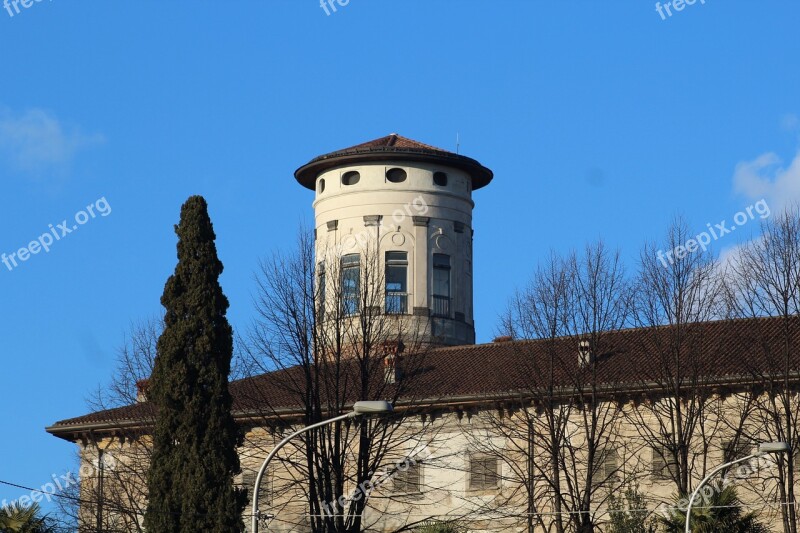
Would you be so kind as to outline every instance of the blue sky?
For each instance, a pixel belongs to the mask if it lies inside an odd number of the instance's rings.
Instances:
[[[112,374],[116,352],[131,321],[159,314],[161,290],[175,263],[175,225],[182,202],[193,193],[206,196],[217,234],[232,325],[242,332],[252,316],[253,275],[261,258],[292,245],[298,224],[312,220],[312,195],[293,180],[293,171],[314,156],[394,132],[453,151],[459,134],[461,151],[495,170],[495,182],[475,194],[475,304],[478,341],[490,341],[507,298],[551,249],[566,251],[599,237],[620,248],[632,269],[642,242],[660,237],[675,214],[683,214],[698,232],[763,198],[774,208],[800,197],[800,70],[800,3],[704,0],[662,20],[652,2],[352,0],[328,16],[315,0],[206,2],[70,2],[55,0],[35,3],[12,16],[0,9],[0,253],[10,254],[103,197],[110,208],[10,271],[0,262],[0,407],[0,479],[37,487],[73,465],[74,446],[45,434],[45,425],[86,412],[85,397]],[[724,252],[758,228],[754,221],[749,228],[718,240],[715,250]],[[0,485],[0,500],[20,497],[20,490]]]

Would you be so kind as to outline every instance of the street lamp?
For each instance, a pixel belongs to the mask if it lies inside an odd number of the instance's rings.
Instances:
[[[340,421],[359,416],[379,415],[393,412],[393,406],[389,402],[383,401],[359,401],[354,404],[351,412],[307,426],[291,434],[278,443],[276,447],[270,452],[260,468],[256,477],[252,498],[252,508],[251,533],[258,533],[258,521],[260,512],[258,508],[258,492],[262,478],[271,460],[282,447],[295,437],[311,430],[317,428]]]
[[[721,465],[714,469],[704,478],[693,492],[690,497],[686,511],[685,533],[691,533],[690,526],[691,510],[693,502],[698,493],[705,483],[707,483],[717,472],[739,463],[767,454],[776,454],[785,453],[790,450],[789,444],[784,442],[769,442],[759,444],[758,451],[755,453],[739,459]]]

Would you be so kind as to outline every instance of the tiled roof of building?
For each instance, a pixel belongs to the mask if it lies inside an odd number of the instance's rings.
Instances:
[[[333,152],[322,157],[373,150],[384,150],[388,148],[437,152],[448,155],[457,155],[446,150],[426,144],[393,133],[391,134],[374,140],[359,144],[340,150]]]
[[[295,178],[305,187],[314,190],[317,176],[324,171],[340,166],[379,161],[406,161],[431,162],[464,170],[471,176],[473,191],[488,184],[493,179],[493,172],[474,159],[423,143],[393,133],[383,137],[318,156],[295,171]]]
[[[707,322],[685,328],[676,336],[676,328],[668,326],[622,330],[603,334],[593,349],[597,379],[601,389],[620,395],[653,392],[666,382],[664,371],[679,362],[686,377],[696,376],[704,386],[723,386],[746,382],[760,382],[770,370],[782,368],[784,327],[790,332],[790,367],[800,370],[800,317],[794,317],[785,322],[777,318],[763,318]],[[432,349],[426,353],[404,357],[403,392],[396,402],[432,406],[513,398],[523,395],[531,396],[547,384],[552,371],[554,385],[570,395],[591,383],[590,366],[581,365],[578,336],[551,340],[510,341]],[[296,410],[301,404],[303,373],[298,366],[232,382],[230,388],[234,401],[233,410],[240,418],[257,411],[263,414]],[[153,415],[151,404],[145,402],[56,422],[48,431],[65,438],[80,427],[89,425],[104,428],[137,424]],[[374,380],[381,399],[392,399],[395,389],[383,385],[383,366],[377,364]]]

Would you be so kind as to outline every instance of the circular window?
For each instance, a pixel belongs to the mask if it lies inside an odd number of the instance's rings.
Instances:
[[[345,173],[342,177],[342,184],[348,186],[357,184],[360,180],[360,173],[357,171],[350,171]]]
[[[438,171],[433,174],[433,180],[435,185],[440,186],[447,186],[448,181],[448,177],[446,173]]]
[[[325,189],[325,180],[324,178],[319,180],[319,193],[323,193]]]
[[[405,181],[407,177],[406,171],[400,168],[392,168],[386,172],[386,178],[389,182],[396,183],[400,183]]]

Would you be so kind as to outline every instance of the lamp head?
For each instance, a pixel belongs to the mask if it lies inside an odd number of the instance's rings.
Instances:
[[[361,415],[373,415],[390,413],[394,410],[392,404],[386,401],[357,401],[353,407],[353,413]]]
[[[760,454],[764,454],[771,453],[775,454],[780,453],[785,453],[790,451],[790,447],[788,443],[782,442],[768,442],[759,444],[758,450]]]

